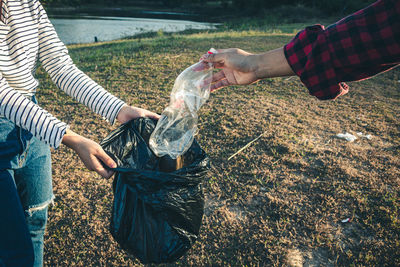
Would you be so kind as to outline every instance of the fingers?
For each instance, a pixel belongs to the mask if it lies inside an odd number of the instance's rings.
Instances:
[[[109,167],[112,168],[116,168],[117,166],[117,165],[113,159],[99,146],[99,147],[96,152],[95,156],[98,158],[105,164]]]
[[[103,177],[108,178],[113,175],[113,171],[106,169],[102,162],[107,166],[111,168],[115,168],[118,166],[111,157],[106,154],[106,153],[99,144],[91,140],[70,131],[64,143],[75,151],[79,156],[85,166],[90,170],[95,171]]]
[[[160,115],[150,111],[146,110],[147,109],[136,108],[138,114],[131,118],[146,117],[156,119],[158,120],[160,117]]]
[[[205,63],[207,62],[201,61],[199,62],[195,65],[193,66],[192,70],[195,71],[202,71],[210,69],[210,64]]]
[[[157,120],[160,119],[160,115],[156,113],[149,111],[145,109],[141,109],[142,113],[139,117],[145,117],[155,119]]]
[[[212,91],[217,90],[223,87],[231,85],[227,79],[224,79],[211,85],[210,90]]]
[[[226,59],[229,55],[227,54],[232,53],[236,54],[238,53],[240,49],[234,48],[230,48],[226,49],[219,49],[215,50],[218,52],[209,54],[209,53],[203,55],[200,59],[202,61],[213,63],[215,68],[222,68]]]
[[[212,83],[210,89],[212,91],[219,89],[223,87],[229,86],[231,85],[238,84],[236,78],[232,72],[221,71],[213,75],[212,79]]]
[[[218,53],[214,54],[207,54],[203,56],[203,61],[210,63],[218,64],[219,65],[223,65],[225,60],[225,53]]]
[[[126,105],[121,110],[117,116],[117,120],[121,123],[125,123],[133,119],[139,118],[140,117],[147,117],[159,120],[160,116],[160,115],[142,108],[134,107]]]
[[[145,116],[150,118],[158,120],[160,119],[160,115],[149,111]]]
[[[95,158],[92,159],[93,166],[93,170],[102,176],[102,177],[107,179],[111,177],[114,173],[112,170],[108,170],[104,168],[99,159],[95,157]]]
[[[96,150],[96,154],[94,154],[92,158],[93,170],[95,171],[103,177],[105,178],[109,178],[115,173],[111,170],[107,170],[101,163],[102,162],[106,165],[111,168],[115,168],[118,166],[117,165],[113,159],[105,153],[105,151],[101,148],[100,148]]]
[[[221,80],[226,78],[225,75],[224,71],[220,71],[218,72],[214,74],[213,74],[212,79],[211,83],[212,81],[212,83],[217,82]]]

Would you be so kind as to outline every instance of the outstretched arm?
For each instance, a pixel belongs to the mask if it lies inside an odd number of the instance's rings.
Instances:
[[[239,49],[222,49],[216,54],[202,56],[204,61],[213,63],[216,68],[223,69],[214,75],[211,91],[225,86],[237,84],[241,85],[250,84],[262,78],[293,75],[297,75],[312,95],[321,100],[334,99],[348,92],[349,86],[344,82],[362,80],[384,71],[390,70],[400,64],[400,1],[390,0],[379,0],[369,6],[342,19],[326,28],[320,24],[310,26],[301,31],[285,46],[262,54],[252,54]]]
[[[214,67],[221,69],[221,70],[213,75],[211,89],[212,91],[230,85],[245,85],[253,83],[264,78],[286,76],[296,75],[295,74],[289,65],[284,54],[283,47],[260,54],[253,54],[240,49],[234,48],[217,50],[217,53],[204,55],[202,58],[205,62],[213,63]]]
[[[128,106],[124,102],[108,92],[76,67],[73,63],[64,44],[60,40],[57,35],[42,6],[37,1],[37,10],[39,46],[39,59],[43,66],[57,86],[69,95],[90,108],[91,110],[105,118],[112,123],[116,120],[123,123],[138,117],[144,117],[159,118],[159,115],[149,111],[140,108]],[[104,168],[101,162],[111,168],[115,168],[116,164],[104,151],[98,143],[79,135],[68,129],[61,135],[62,143],[74,150],[88,169],[93,170],[107,179],[114,173]]]

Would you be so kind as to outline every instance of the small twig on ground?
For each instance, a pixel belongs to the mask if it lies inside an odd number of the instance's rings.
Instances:
[[[279,162],[282,158],[277,159],[279,160],[274,161],[271,165],[271,166],[274,165]]]
[[[254,139],[248,143],[232,155],[228,158],[228,161],[244,150],[250,146],[251,144],[255,142],[262,137],[268,132],[266,131],[264,131],[264,132]]]
[[[295,78],[295,76],[291,76],[289,77],[284,79],[284,81],[289,81]]]

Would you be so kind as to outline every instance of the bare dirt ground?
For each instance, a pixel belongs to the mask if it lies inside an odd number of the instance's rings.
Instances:
[[[297,77],[268,79],[246,87],[232,87],[215,92],[200,113],[198,141],[208,153],[212,161],[212,169],[204,184],[206,205],[200,237],[192,249],[173,266],[400,266],[400,220],[399,216],[400,162],[400,68],[362,82],[350,83],[350,92],[334,101],[320,101],[310,96]],[[218,33],[165,36],[142,40],[129,40],[105,44],[70,47],[70,53],[77,66],[104,87],[129,103],[161,113],[167,105],[174,80],[181,71],[192,64],[209,48],[239,47],[254,52],[260,52],[281,46],[292,38],[292,34],[253,32],[224,32]],[[71,150],[62,146],[53,153],[53,177],[56,200],[49,212],[49,221],[45,244],[45,266],[140,266],[139,262],[121,250],[108,231],[112,200],[111,180],[106,180],[87,170]],[[48,110],[71,125],[72,130],[100,142],[114,127],[55,88],[43,70],[39,68],[38,73],[42,82],[39,91],[39,101]],[[360,137],[352,143],[335,137],[344,132],[370,134],[372,139]],[[261,138],[229,161],[230,156],[262,133]]]

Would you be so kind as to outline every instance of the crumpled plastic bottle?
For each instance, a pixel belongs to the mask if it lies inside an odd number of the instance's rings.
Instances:
[[[191,145],[198,130],[197,126],[198,118],[197,112],[208,99],[210,95],[210,88],[212,77],[212,73],[213,69],[212,64],[201,61],[184,70],[176,79],[171,93],[169,106],[163,111],[154,131],[151,135],[149,142],[150,147],[155,154],[159,157],[167,155],[174,159],[185,153]],[[211,48],[208,53],[216,53],[215,49]]]

